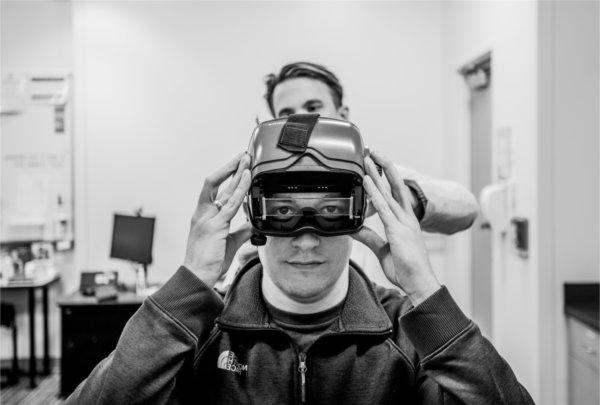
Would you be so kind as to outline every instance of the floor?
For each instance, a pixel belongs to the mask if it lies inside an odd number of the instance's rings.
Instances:
[[[40,404],[49,405],[60,404],[64,401],[58,398],[60,376],[57,369],[53,374],[38,377],[38,387],[31,389],[29,386],[29,379],[25,376],[21,376],[18,384],[8,387],[0,389],[0,403],[3,405],[35,405]]]

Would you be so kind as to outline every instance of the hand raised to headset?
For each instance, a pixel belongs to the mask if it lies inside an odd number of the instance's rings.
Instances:
[[[197,206],[192,218],[184,262],[184,266],[193,272],[212,289],[223,272],[227,271],[236,252],[242,244],[251,237],[251,227],[248,222],[235,231],[230,233],[230,222],[237,212],[249,188],[251,180],[249,171],[250,157],[245,153],[241,153],[234,159],[216,172],[206,178],[200,194]],[[230,176],[232,180],[220,191],[219,186]]]
[[[410,192],[392,162],[375,152],[370,152],[373,159],[369,157],[365,158],[366,173],[364,177],[363,184],[372,204],[379,215],[384,225],[387,241],[382,238],[373,230],[365,226],[352,237],[368,246],[375,254],[379,260],[386,276],[393,284],[399,287],[407,294],[415,307],[440,288],[440,284],[433,273],[419,223],[410,204]],[[374,161],[382,166],[389,185],[377,172]]]

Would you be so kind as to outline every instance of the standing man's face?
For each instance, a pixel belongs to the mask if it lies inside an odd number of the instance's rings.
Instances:
[[[317,113],[324,117],[340,119],[348,119],[348,109],[346,106],[336,107],[329,87],[324,83],[318,80],[304,77],[300,77],[283,81],[276,86],[273,93],[273,108],[277,119],[292,114]]]

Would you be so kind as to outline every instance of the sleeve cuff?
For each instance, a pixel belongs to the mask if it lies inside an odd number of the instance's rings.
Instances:
[[[211,289],[187,268],[182,265],[175,274],[155,293],[149,297],[153,301],[166,312],[190,331],[198,338],[209,329],[211,329],[215,319],[220,313],[223,307],[223,301],[216,292]]]
[[[415,348],[421,360],[444,345],[461,332],[470,324],[470,321],[464,314],[453,299],[444,285],[440,289],[418,305],[407,312],[400,318],[401,326]]]

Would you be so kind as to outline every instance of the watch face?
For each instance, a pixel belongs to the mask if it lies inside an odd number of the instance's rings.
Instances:
[[[413,211],[418,220],[421,221],[425,214],[425,212],[428,201],[425,195],[420,187],[416,181],[409,179],[405,179],[404,182],[407,186],[417,201],[417,204]]]

